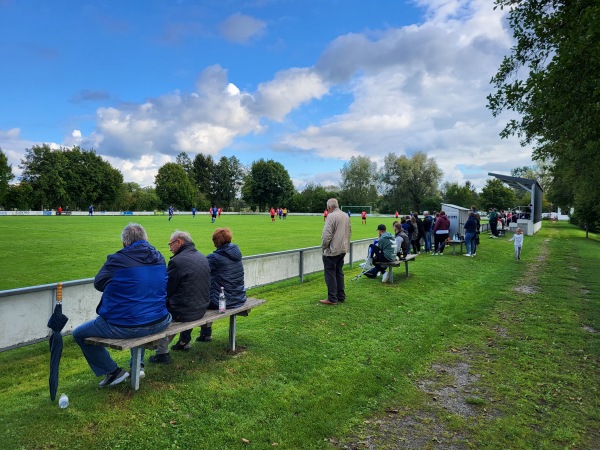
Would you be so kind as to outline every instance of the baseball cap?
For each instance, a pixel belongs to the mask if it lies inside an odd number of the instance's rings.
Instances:
[[[387,231],[386,230],[386,226],[384,224],[380,224],[379,226],[378,224],[377,230]]]

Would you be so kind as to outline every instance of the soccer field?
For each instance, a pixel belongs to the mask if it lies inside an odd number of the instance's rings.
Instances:
[[[13,216],[0,217],[0,248],[4,249],[0,263],[0,290],[10,289],[94,277],[106,259],[107,255],[121,248],[120,233],[128,222],[138,222],[146,228],[151,243],[168,259],[171,255],[167,246],[171,232],[178,230],[189,231],[198,249],[206,255],[214,250],[211,238],[213,231],[219,227],[229,227],[233,233],[233,242],[237,244],[245,256],[314,246],[319,246],[324,219],[320,216],[288,216],[287,220],[277,219],[273,224],[269,215],[223,215],[212,224],[209,214],[199,214],[194,218],[190,215],[177,215],[169,222],[167,216],[36,216],[31,217]],[[360,216],[351,217],[352,225],[352,240],[374,237],[379,219],[371,219],[367,226],[361,224]],[[380,220],[390,228],[393,219]]]

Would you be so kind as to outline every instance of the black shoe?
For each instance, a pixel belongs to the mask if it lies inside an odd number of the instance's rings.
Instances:
[[[118,367],[113,373],[107,374],[103,380],[99,383],[99,387],[113,386],[122,382],[129,378],[129,373]]]
[[[180,341],[179,340],[176,344],[171,346],[171,350],[176,351],[189,351],[191,347],[191,344],[189,343],[185,343],[185,344]]]
[[[376,278],[376,275],[370,272],[366,272],[364,275],[369,278],[372,278],[370,279]]]
[[[196,338],[196,342],[211,342],[212,340],[212,336],[208,335],[209,336],[206,336],[201,335]]]
[[[149,357],[149,361],[150,363],[163,364],[169,364],[170,362],[170,355],[167,353],[163,354],[157,354]]]

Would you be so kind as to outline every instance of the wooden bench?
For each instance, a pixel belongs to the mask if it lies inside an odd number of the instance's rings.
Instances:
[[[460,254],[464,253],[463,252],[463,244],[465,244],[465,241],[463,240],[450,240],[445,242],[445,246],[452,245],[453,249],[453,255],[456,255],[456,246],[459,245],[460,245]]]
[[[156,349],[159,340],[167,336],[171,335],[212,322],[229,317],[229,350],[235,350],[236,320],[237,315],[247,316],[251,309],[259,306],[265,303],[265,300],[253,298],[247,298],[246,302],[239,308],[227,309],[223,314],[216,310],[208,310],[202,318],[198,320],[189,322],[171,322],[169,326],[164,330],[158,333],[142,337],[125,339],[119,339],[96,337],[89,337],[84,340],[86,344],[101,346],[119,350],[123,350],[132,349],[131,385],[134,390],[138,390],[140,381],[140,370],[141,366],[140,361],[142,349]]]
[[[417,254],[409,254],[403,259],[398,259],[392,262],[377,262],[376,264],[382,267],[389,268],[389,275],[386,283],[393,283],[393,267],[399,267],[403,262],[405,266],[406,277],[409,277],[409,267],[408,263],[416,259]]]

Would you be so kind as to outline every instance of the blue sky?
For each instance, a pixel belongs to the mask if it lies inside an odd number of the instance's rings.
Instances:
[[[157,169],[184,151],[192,158],[199,152],[215,157],[236,155],[246,166],[263,157],[283,163],[298,189],[311,182],[327,185],[340,183],[340,168],[353,156],[365,155],[380,165],[387,153],[409,156],[420,150],[435,159],[444,173],[444,181],[472,181],[476,187],[484,186],[488,172],[509,173],[512,168],[531,164],[531,149],[521,148],[516,139],[501,140],[498,134],[510,116],[493,118],[486,106],[486,95],[493,91],[489,82],[513,42],[502,11],[494,11],[492,0],[420,0],[409,2],[398,0],[129,0],[0,0],[0,145],[17,175],[26,149],[37,144],[90,147],[123,173],[125,180],[152,186]]]

